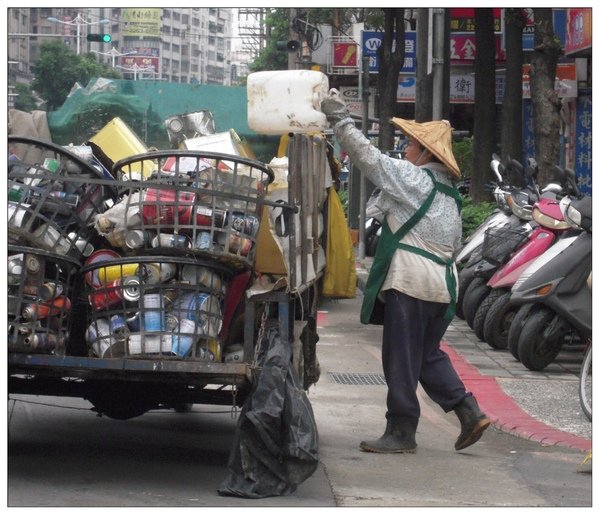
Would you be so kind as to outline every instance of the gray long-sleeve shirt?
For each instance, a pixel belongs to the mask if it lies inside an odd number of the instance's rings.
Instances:
[[[346,118],[337,123],[334,128],[335,135],[340,145],[363,174],[382,190],[377,205],[385,213],[390,229],[394,232],[410,218],[425,201],[433,188],[433,184],[429,176],[422,168],[428,168],[440,183],[451,185],[451,180],[444,165],[439,163],[428,163],[421,168],[405,160],[392,158],[378,151],[356,127],[351,118]],[[450,298],[445,278],[445,268],[422,256],[403,250],[396,250],[381,291],[392,288],[417,298],[434,302],[449,302]],[[428,251],[448,260],[461,243],[462,227],[460,215],[454,198],[438,192],[430,208],[416,225],[401,241]]]

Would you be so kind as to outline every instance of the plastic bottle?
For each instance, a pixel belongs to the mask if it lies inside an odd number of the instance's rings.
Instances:
[[[289,70],[285,71],[266,71],[251,73],[247,78],[248,126],[259,134],[282,135],[290,132],[297,133],[316,132],[324,130],[329,126],[325,116],[319,109],[321,101],[328,93],[329,85],[327,76],[320,72],[309,70]]]

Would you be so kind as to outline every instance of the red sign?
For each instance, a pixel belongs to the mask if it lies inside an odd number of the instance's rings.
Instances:
[[[476,38],[474,34],[452,34],[450,44],[450,57],[451,61],[474,61],[476,54]],[[506,57],[505,52],[502,48],[502,36],[498,33],[495,37],[496,54],[495,59],[498,62],[504,62]]]
[[[567,8],[565,54],[568,54],[591,48],[592,44],[592,9],[588,8]]]
[[[146,69],[153,69],[153,71],[158,71],[159,64],[159,60],[157,57],[137,56],[121,56],[121,62],[122,66],[131,67],[141,68]]]
[[[475,8],[450,8],[450,25],[451,31],[462,32],[475,32]],[[492,8],[493,18],[494,32],[501,32],[502,8]]]
[[[338,67],[357,67],[357,43],[345,42],[341,43],[333,43],[333,66]]]
[[[575,63],[558,63],[556,67],[556,72],[554,89],[560,98],[573,98],[577,97],[577,76]],[[530,64],[523,64],[523,98],[531,98],[530,79]]]

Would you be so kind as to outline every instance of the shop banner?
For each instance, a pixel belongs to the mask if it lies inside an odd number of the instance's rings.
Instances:
[[[577,76],[575,63],[558,63],[556,69],[555,90],[560,98],[573,98],[577,97]],[[530,72],[530,65],[526,63],[523,67],[523,98],[531,98],[529,70]]]
[[[569,8],[567,10],[565,55],[587,49],[592,47],[592,9],[588,8]]]

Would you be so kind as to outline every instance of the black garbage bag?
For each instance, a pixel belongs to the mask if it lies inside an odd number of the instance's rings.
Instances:
[[[258,361],[262,370],[242,408],[237,427],[235,441],[228,463],[229,474],[218,490],[218,494],[250,498],[260,498],[290,494],[296,490],[297,486],[313,474],[318,465],[318,434],[312,408],[295,369],[291,365],[291,347],[281,341],[277,324],[266,324]]]

